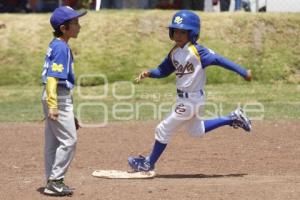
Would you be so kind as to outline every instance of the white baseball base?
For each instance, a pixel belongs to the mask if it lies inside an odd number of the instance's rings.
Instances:
[[[92,176],[101,178],[114,179],[146,179],[153,178],[155,177],[155,173],[154,171],[144,172],[132,172],[117,170],[97,170],[92,173]]]

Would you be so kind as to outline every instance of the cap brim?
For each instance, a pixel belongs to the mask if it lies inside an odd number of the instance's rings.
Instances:
[[[83,16],[87,14],[87,10],[81,10],[77,11],[78,15],[78,17],[79,17]]]
[[[82,9],[77,11],[73,10],[67,10],[67,11],[62,9],[60,10],[56,10],[60,8],[57,8],[52,15],[50,19],[51,26],[55,29],[57,29],[60,25],[69,20],[71,20],[77,18],[78,18],[87,14],[87,10]],[[59,12],[57,13],[56,14],[58,15],[55,20],[53,17],[55,15],[55,12]],[[64,15],[63,17],[60,15]]]
[[[85,10],[78,10],[80,11],[76,11],[76,15],[73,15],[75,16],[69,19],[71,20],[72,19],[81,17],[87,14],[87,11]]]

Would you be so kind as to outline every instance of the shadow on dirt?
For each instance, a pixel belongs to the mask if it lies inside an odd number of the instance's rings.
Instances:
[[[236,177],[242,177],[248,174],[246,174],[240,173],[242,174],[230,174],[222,175],[218,175],[212,174],[214,175],[198,174],[160,174],[162,175],[157,174],[155,177],[155,178],[159,178],[174,179],[180,179],[197,178],[219,178]]]
[[[36,190],[36,191],[42,194],[44,194],[44,191],[45,187],[41,187]]]

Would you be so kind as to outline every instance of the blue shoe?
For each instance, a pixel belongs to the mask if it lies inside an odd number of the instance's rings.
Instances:
[[[146,157],[140,155],[139,157],[129,157],[128,159],[128,163],[133,170],[137,172],[141,172],[142,171],[146,172],[154,170],[154,165],[151,165],[147,158],[144,158]]]
[[[250,132],[251,130],[251,122],[245,114],[243,110],[240,108],[237,109],[230,114],[230,115],[232,118],[233,122],[232,124],[233,128],[243,128],[245,131]]]

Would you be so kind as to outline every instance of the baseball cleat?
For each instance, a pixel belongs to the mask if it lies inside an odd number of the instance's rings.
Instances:
[[[146,172],[154,170],[154,165],[151,166],[150,161],[149,163],[148,159],[143,156],[140,155],[139,157],[129,157],[128,159],[128,163],[133,170],[137,172]]]
[[[59,179],[61,180],[49,180],[44,190],[44,194],[46,195],[55,196],[70,196],[74,193],[73,192],[69,187],[64,184],[63,179]]]
[[[251,122],[245,114],[243,110],[240,108],[237,109],[230,114],[230,117],[231,115],[233,121],[232,124],[233,128],[243,128],[245,131],[250,132],[251,130]]]

